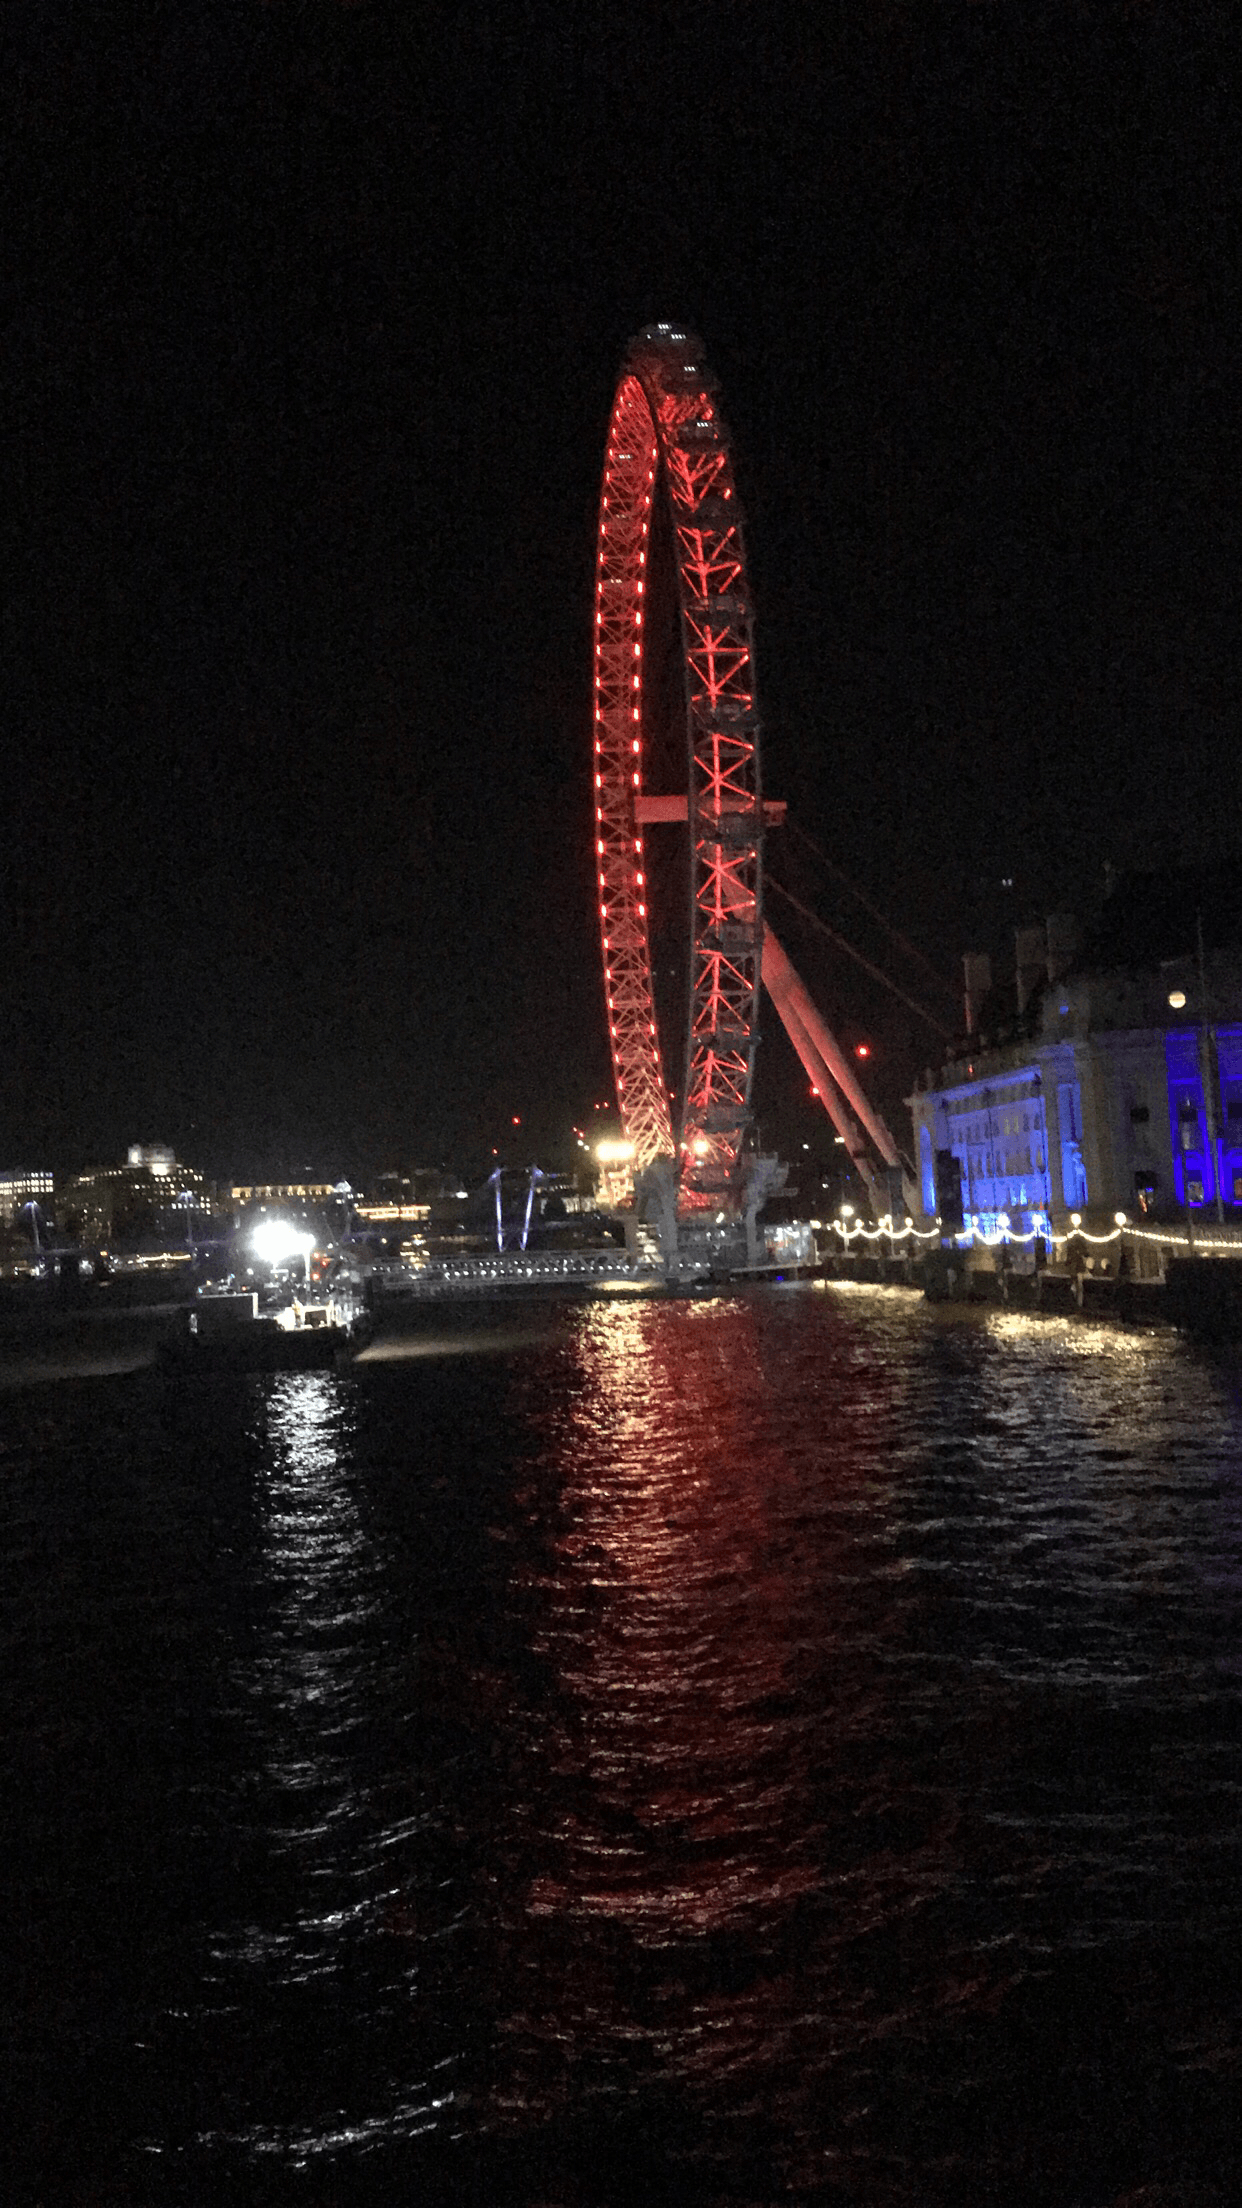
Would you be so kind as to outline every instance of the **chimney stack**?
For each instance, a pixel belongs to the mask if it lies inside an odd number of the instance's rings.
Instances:
[[[1044,926],[1035,926],[1016,930],[1016,962],[1017,1006],[1019,1015],[1023,1014],[1036,990],[1047,978],[1047,943]]]
[[[966,954],[963,961],[965,985],[965,1022],[967,1034],[974,1035],[977,1031],[980,1009],[992,986],[991,960],[987,954]]]
[[[1069,972],[1077,952],[1078,932],[1076,916],[1066,913],[1049,914],[1046,924],[1048,972],[1049,981],[1055,983]]]

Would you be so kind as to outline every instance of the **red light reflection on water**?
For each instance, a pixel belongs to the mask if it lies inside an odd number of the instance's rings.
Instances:
[[[514,2067],[494,2096],[493,2115],[521,2119],[569,2092],[615,2091],[619,2072],[705,2083],[725,2072],[769,2067],[799,2002],[781,1929],[822,1877],[811,1768],[816,1699],[799,1692],[817,1659],[814,1621],[830,1610],[834,1534],[816,1510],[805,1467],[791,1475],[782,1452],[753,1309],[740,1300],[728,1305],[665,1305],[602,1311],[588,1319],[575,1346],[578,1385],[558,1391],[538,1493],[541,1521],[521,1592],[532,1613],[530,1644],[552,1679],[525,1721],[519,1854],[500,1900],[510,2011],[502,2026]],[[857,1421],[847,1419],[832,1453],[834,1500],[863,1475],[868,1453]]]
[[[740,1304],[726,1317],[692,1308],[653,1326],[631,1311],[598,1324],[582,1342],[584,1388],[558,1453],[567,1526],[551,1543],[555,1565],[543,1584],[548,1606],[534,1645],[554,1666],[568,1704],[555,1753],[557,1771],[587,1787],[578,1810],[550,1834],[560,1861],[533,1880],[527,1906],[538,1915],[563,1910],[623,1919],[644,1940],[701,1932],[787,1898],[811,1882],[806,1806],[802,1793],[806,1720],[779,1705],[791,1660],[789,1616],[798,1605],[797,1558],[766,1553],[776,1527],[770,1493],[781,1472],[762,1433],[762,1390],[750,1309]]]

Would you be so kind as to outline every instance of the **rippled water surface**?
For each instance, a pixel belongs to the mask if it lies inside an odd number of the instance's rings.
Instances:
[[[150,1371],[28,1385],[0,1397],[6,1965],[0,1984],[8,2195],[47,2203],[124,2201],[646,2203],[1159,2204],[1242,2200],[1242,1408],[1237,1357],[1207,1356],[1171,1335],[931,1308],[900,1292],[807,1286],[715,1301],[602,1303],[459,1315],[338,1373],[168,1380]]]

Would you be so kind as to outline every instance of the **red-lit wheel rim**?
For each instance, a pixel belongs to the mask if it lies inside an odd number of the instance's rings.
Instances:
[[[598,896],[610,1039],[620,1116],[637,1172],[662,1155],[678,1159],[681,1209],[732,1208],[737,1199],[755,1056],[762,942],[762,812],[751,606],[728,438],[696,340],[674,327],[656,324],[631,343],[612,409],[600,506],[595,614],[594,773]],[[644,835],[636,807],[643,788],[645,606],[652,513],[656,497],[667,498],[673,530],[686,700],[691,933],[690,990],[679,1118],[674,1117],[666,1081],[652,985]]]

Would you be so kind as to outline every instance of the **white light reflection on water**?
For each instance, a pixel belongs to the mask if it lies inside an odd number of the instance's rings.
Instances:
[[[226,2146],[295,2163],[434,2131],[453,2104],[454,2057],[440,2059],[419,2089],[401,2071],[404,2011],[418,1974],[410,1939],[410,1864],[425,1815],[402,1807],[402,1788],[375,1766],[377,1665],[385,1591],[383,1570],[361,1518],[350,1390],[336,1374],[279,1375],[269,1383],[259,1411],[262,1547],[254,1562],[253,1625],[237,1675],[254,1762],[241,1813],[240,1854],[252,1857],[257,1906],[254,1918],[220,1929],[214,1942],[212,1973],[221,2014],[268,2022],[285,2067],[290,2044],[306,2040],[305,2074],[284,2082],[308,2088],[314,2117],[257,2108],[252,2123],[200,2134],[198,2146]],[[376,2018],[392,2009],[396,2064],[349,2086],[354,2062],[342,1996],[370,1983]],[[272,2058],[261,2044],[255,2050],[260,2075]]]
[[[393,1336],[374,1341],[361,1351],[355,1362],[364,1367],[379,1364],[478,1357],[482,1355],[505,1355],[553,1341],[563,1333],[563,1326],[549,1325],[540,1327],[492,1324],[480,1324],[465,1332],[442,1330],[411,1336]]]
[[[360,1640],[376,1607],[375,1574],[349,1481],[347,1421],[334,1374],[281,1375],[263,1407],[269,1470],[263,1485],[265,1628],[249,1666],[247,1684],[266,1749],[265,1776],[288,1799],[288,1823],[280,1842],[291,1851],[313,1852],[318,1839],[354,1808],[354,1771],[348,1751],[351,1734],[359,1722]]]

